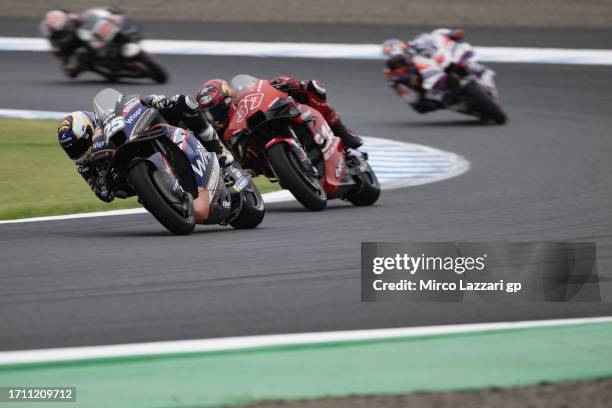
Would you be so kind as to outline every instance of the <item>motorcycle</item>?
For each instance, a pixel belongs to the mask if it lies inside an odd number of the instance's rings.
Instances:
[[[473,49],[469,44],[463,42],[459,43],[443,37],[441,43],[437,44],[436,51],[432,58],[447,75],[447,79],[439,104],[441,109],[448,109],[464,114],[477,117],[483,121],[492,121],[498,124],[503,124],[508,120],[500,105],[498,92],[494,80],[495,72],[477,63]],[[396,54],[386,61],[387,77],[400,77],[408,72],[406,60],[404,56],[397,51],[391,53]],[[421,89],[415,90],[415,85],[397,80],[394,89],[407,102],[412,105],[426,92]],[[385,47],[393,47],[396,40],[386,40]]]
[[[142,39],[139,27],[133,22],[126,19],[121,15],[102,10],[91,10],[81,14],[81,24],[76,34],[82,42],[88,45],[83,52],[87,53],[86,59],[90,60],[89,69],[114,82],[121,78],[151,78],[157,83],[165,83],[169,79],[166,71],[139,45]]]
[[[244,167],[259,175],[264,175],[272,181],[279,182],[282,188],[289,190],[302,205],[312,211],[324,210],[328,199],[340,198],[359,206],[373,205],[380,196],[380,185],[374,172],[368,163],[367,153],[352,149],[344,149],[342,140],[334,134],[322,115],[316,110],[297,102],[265,81],[243,74],[232,78],[231,86],[234,91],[234,103],[230,113],[230,121],[224,135],[224,141]]]
[[[169,125],[156,109],[144,107],[137,96],[125,96],[113,89],[107,88],[98,93],[93,101],[94,110],[100,124],[92,139],[92,164],[109,189],[114,192],[115,197],[124,199],[136,195],[140,203],[165,227],[174,234],[185,235],[193,231],[195,224],[211,224],[230,225],[237,229],[251,229],[257,227],[264,218],[265,210],[263,200],[249,173],[236,164],[223,169],[214,153],[208,152],[191,131]]]

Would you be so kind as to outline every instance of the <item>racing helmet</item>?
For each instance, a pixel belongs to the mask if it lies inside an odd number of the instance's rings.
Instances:
[[[57,134],[60,145],[71,159],[76,160],[80,158],[87,153],[91,146],[92,138],[95,128],[95,122],[93,112],[76,111],[65,116],[59,125]]]
[[[383,44],[383,55],[390,58],[399,55],[405,55],[408,48],[408,43],[400,39],[386,39]]]
[[[198,90],[195,95],[199,108],[209,122],[217,128],[223,128],[227,125],[229,118],[229,113],[232,102],[232,91],[227,81],[219,79],[214,79],[205,82]]]
[[[43,36],[48,37],[55,33],[59,33],[63,32],[67,30],[70,24],[71,20],[69,13],[67,11],[59,9],[55,9],[47,12],[44,19],[40,24],[40,31]]]

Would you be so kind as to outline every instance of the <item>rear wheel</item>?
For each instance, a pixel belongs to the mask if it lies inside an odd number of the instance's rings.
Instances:
[[[240,193],[242,201],[242,206],[240,214],[229,224],[236,229],[252,229],[257,227],[262,221],[265,215],[265,209],[263,199],[253,180],[250,180],[249,185],[243,189]]]
[[[379,182],[372,168],[368,162],[367,168],[360,177],[360,182],[354,191],[352,191],[345,197],[348,201],[357,206],[369,206],[374,204],[379,198],[381,191]]]
[[[186,214],[182,214],[171,204],[167,200],[164,195],[160,190],[164,186],[158,186],[155,181],[155,172],[160,171],[151,164],[145,161],[142,161],[133,166],[128,173],[128,180],[135,191],[144,207],[165,227],[171,232],[178,235],[186,235],[192,232],[195,226],[195,219],[189,210]],[[186,202],[185,205],[192,206],[191,202]]]
[[[277,143],[268,150],[268,158],[273,169],[277,176],[282,187],[289,190],[294,196],[303,206],[312,211],[321,211],[326,207],[327,199],[325,191],[316,177],[305,174],[297,158],[285,143]]]
[[[157,83],[161,84],[166,83],[168,79],[168,75],[166,71],[146,53],[142,52],[138,58],[147,69],[149,76]]]
[[[479,84],[474,81],[470,81],[462,90],[462,92],[467,101],[469,109],[479,115],[484,120],[491,120],[498,124],[503,124],[508,120],[505,114],[501,109],[501,108],[484,90]]]

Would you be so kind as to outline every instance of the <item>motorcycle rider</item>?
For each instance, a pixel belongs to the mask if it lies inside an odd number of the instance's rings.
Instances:
[[[424,113],[443,108],[444,104],[444,91],[447,79],[445,69],[449,62],[445,60],[444,54],[437,52],[445,47],[460,43],[464,40],[464,30],[437,29],[429,33],[422,33],[409,43],[398,39],[387,40],[383,45],[383,54],[388,57],[384,71],[385,76],[389,82],[389,85],[419,113]],[[474,62],[470,62],[470,70],[477,75],[481,75],[485,68]]]
[[[119,10],[112,7],[106,8],[91,8],[80,14],[70,13],[63,9],[57,9],[47,12],[44,19],[40,25],[41,34],[49,39],[53,54],[61,61],[62,67],[69,77],[74,78],[84,71],[88,70],[92,63],[92,50],[101,48],[104,44],[96,40],[95,36],[90,33],[86,34],[79,31],[85,21],[109,20],[115,27],[120,24],[123,18]],[[84,36],[89,38],[85,41]]]
[[[359,148],[363,143],[361,138],[347,128],[342,121],[340,115],[328,102],[326,89],[316,80],[303,81],[285,75],[268,81],[269,84],[291,96],[296,102],[307,105],[319,111],[324,117],[335,135],[342,139],[345,147],[352,148]],[[205,82],[197,91],[195,97],[198,102],[200,110],[204,113],[208,121],[214,126],[218,133],[222,135],[229,122],[230,114],[233,104],[232,91],[226,80],[214,79]]]
[[[74,111],[65,116],[58,126],[57,135],[60,144],[70,159],[74,161],[77,167],[77,171],[87,183],[99,199],[105,202],[111,202],[114,198],[112,194],[106,187],[102,179],[98,178],[91,165],[90,155],[92,150],[92,141],[94,133],[96,130],[96,121],[93,112],[81,111]]]
[[[40,25],[40,30],[42,35],[48,38],[51,44],[53,54],[61,61],[62,67],[68,76],[72,78],[75,77],[84,70],[83,66],[85,65],[87,52],[85,43],[77,36],[77,30],[79,25],[78,16],[61,9],[48,11]]]
[[[93,135],[98,132],[102,132],[102,126],[92,112],[76,111],[69,114],[60,122],[57,134],[60,144],[69,157],[75,162],[78,171],[99,199],[106,202],[111,202],[114,198],[113,193],[107,188],[105,174],[100,174],[91,163],[92,141]],[[157,109],[167,122],[173,126],[183,125],[193,132],[208,151],[216,153],[221,167],[228,167],[234,160],[231,154],[220,141],[214,129],[205,119],[199,110],[196,102],[189,96],[179,94],[171,98],[161,95],[149,95],[141,98],[141,103],[146,106]]]

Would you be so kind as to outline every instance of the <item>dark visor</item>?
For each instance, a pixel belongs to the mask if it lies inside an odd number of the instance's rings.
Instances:
[[[218,105],[204,110],[205,115],[208,120],[214,124],[219,124],[224,122],[227,120],[229,112],[229,107],[224,103],[219,103]]]

